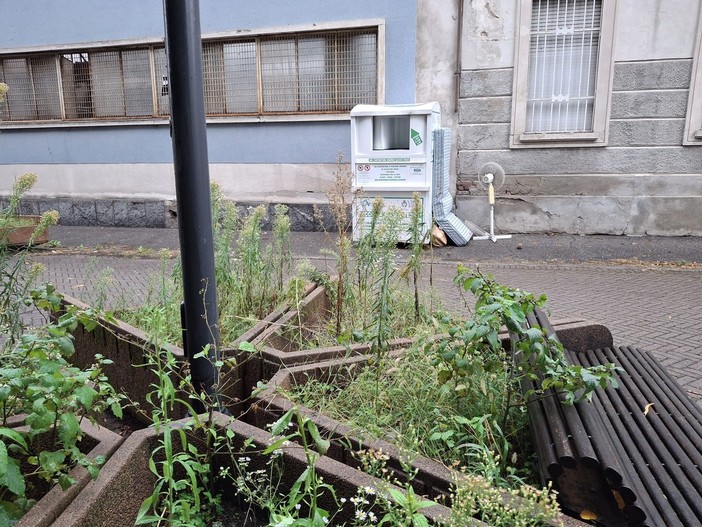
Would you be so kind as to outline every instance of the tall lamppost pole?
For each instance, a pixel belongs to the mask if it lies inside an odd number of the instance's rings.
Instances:
[[[198,0],[164,0],[165,31],[168,62],[168,88],[170,96],[171,130],[174,160],[177,206],[183,280],[184,300],[182,307],[182,321],[184,329],[184,346],[189,360],[193,383],[200,393],[215,394],[218,374],[214,364],[217,357],[219,340],[213,238],[202,67],[202,48]],[[193,358],[209,345],[208,356]],[[195,411],[203,411],[202,404]]]

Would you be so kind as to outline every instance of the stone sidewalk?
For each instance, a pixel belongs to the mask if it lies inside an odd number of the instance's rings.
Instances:
[[[452,283],[457,263],[475,264],[504,284],[547,295],[552,318],[580,317],[604,324],[612,331],[616,345],[632,345],[651,351],[696,400],[702,399],[702,317],[699,312],[702,295],[702,238],[647,238],[556,236],[520,236],[496,242],[471,242],[465,248],[447,247],[428,252],[424,275],[428,275],[431,266],[434,290],[440,296],[445,307],[459,313],[466,309],[461,295]],[[45,266],[44,278],[52,282],[64,293],[91,302],[98,293],[133,304],[143,299],[149,285],[149,276],[158,277],[162,264],[156,251],[160,248],[178,249],[177,231],[165,229],[118,229],[59,227],[52,230],[51,236],[61,242],[61,248],[36,252],[32,258]],[[317,266],[333,272],[333,261],[320,254],[320,248],[331,246],[331,239],[323,233],[293,233],[293,249],[296,259],[308,259]]]

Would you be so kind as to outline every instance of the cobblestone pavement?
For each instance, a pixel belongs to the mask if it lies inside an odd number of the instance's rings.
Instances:
[[[608,262],[582,263],[555,263],[483,261],[479,263],[481,271],[494,275],[499,282],[548,296],[552,319],[578,317],[605,324],[612,331],[616,345],[633,345],[653,352],[672,374],[688,391],[693,398],[702,399],[702,318],[699,307],[702,296],[702,266],[680,267],[645,265],[639,263],[615,264]],[[45,266],[44,279],[51,281],[65,294],[93,303],[101,295],[135,305],[144,299],[151,277],[158,276],[162,263],[156,258],[138,258],[109,255],[61,254],[38,253],[32,258]],[[456,267],[455,252],[448,258],[438,258],[432,269],[434,289],[440,296],[445,306],[453,311],[465,309],[462,297],[452,283]],[[320,256],[316,245],[310,244],[296,251],[297,257],[307,256],[319,267],[331,266],[329,262]]]

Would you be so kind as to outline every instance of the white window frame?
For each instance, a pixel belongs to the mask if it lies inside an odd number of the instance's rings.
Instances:
[[[606,146],[608,137],[609,111],[610,111],[614,61],[614,46],[616,11],[616,0],[602,0],[601,23],[596,79],[595,99],[593,113],[592,132],[577,132],[529,133],[525,132],[528,89],[529,59],[531,40],[532,0],[518,0],[517,27],[513,89],[513,94],[510,136],[510,148],[580,147]]]
[[[373,18],[350,21],[297,25],[266,27],[253,30],[203,33],[202,38],[203,43],[231,38],[283,37],[290,35],[309,33],[323,33],[367,28],[376,30],[376,79],[377,85],[376,104],[385,104],[385,54],[386,48],[384,19]],[[153,55],[153,49],[163,45],[163,38],[153,38],[104,41],[88,43],[76,43],[55,45],[48,49],[44,46],[29,46],[2,50],[0,58],[27,57],[39,54],[52,54],[58,58],[61,54],[77,50],[84,51],[99,51],[103,49],[111,49],[120,50],[127,47],[149,47]],[[0,129],[111,126],[156,125],[167,125],[169,121],[168,115],[162,116],[148,116],[133,118],[71,119],[64,118],[48,120],[4,121],[0,122]],[[207,123],[247,122],[310,121],[325,121],[350,120],[350,112],[291,112],[286,114],[262,113],[246,115],[207,116]]]
[[[683,145],[698,145],[702,144],[702,4],[698,16],[698,29],[693,61],[685,126],[683,140]]]

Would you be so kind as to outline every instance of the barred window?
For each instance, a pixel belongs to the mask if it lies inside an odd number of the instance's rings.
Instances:
[[[91,118],[112,118],[150,116],[154,114],[149,49],[121,50],[66,54],[60,57],[64,105],[66,119]]]
[[[556,3],[534,1],[532,8],[532,14],[527,105],[526,132],[591,132],[595,94],[595,85],[601,17],[601,2],[596,0],[567,0]]]
[[[612,51],[616,0],[519,0],[518,28],[527,29],[518,35],[515,67],[511,140],[511,147],[578,146],[606,144],[613,61]]]
[[[8,84],[8,91],[5,101],[0,104],[0,115],[3,121],[43,120],[61,118],[61,108],[58,87],[58,74],[54,58],[49,55],[41,55],[24,58],[13,58],[0,61],[0,81]]]
[[[348,112],[356,104],[378,102],[377,28],[360,29],[249,38],[208,40],[203,43],[203,76],[206,113],[211,116],[279,114],[332,113]],[[0,104],[0,118],[7,122],[30,121],[100,119],[114,120],[163,117],[169,115],[169,84],[165,47],[157,45],[130,48],[86,49],[52,54],[6,57],[0,56],[0,82],[5,82],[9,88],[6,100]]]

